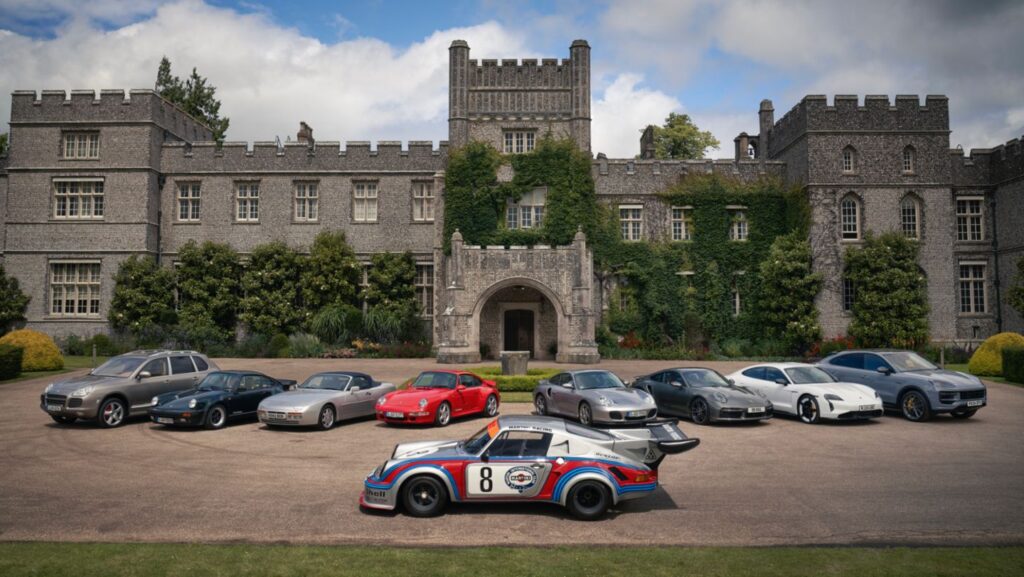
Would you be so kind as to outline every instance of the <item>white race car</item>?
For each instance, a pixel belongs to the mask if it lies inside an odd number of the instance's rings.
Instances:
[[[812,365],[801,363],[768,363],[751,366],[728,375],[738,385],[762,393],[773,403],[775,412],[794,415],[806,423],[816,423],[823,419],[838,420],[861,420],[879,417],[884,413],[881,399],[875,390],[864,385],[837,381],[826,372]]]

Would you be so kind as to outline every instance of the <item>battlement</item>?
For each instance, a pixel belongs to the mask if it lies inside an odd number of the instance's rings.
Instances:
[[[1016,178],[1024,177],[1024,136],[987,149],[972,149],[967,157],[961,149],[954,149],[950,151],[954,167],[955,183],[962,184],[995,185]]]
[[[406,147],[399,141],[381,141],[375,144],[365,141],[345,141],[343,150],[341,141],[318,141],[312,145],[302,142],[287,142],[280,145],[271,141],[217,143],[210,141],[191,144],[176,142],[164,143],[162,149],[162,165],[167,173],[213,172],[336,171],[422,172],[435,172],[443,170],[447,159],[448,141],[441,141],[435,149],[433,141],[409,141]]]
[[[34,91],[17,90],[12,93],[11,124],[64,123],[86,124],[90,122],[101,123],[155,123],[176,136],[190,142],[212,140],[212,132],[207,126],[152,90],[135,89],[130,91],[104,89],[98,94],[92,90],[72,90],[69,95],[65,90],[44,90],[38,94]]]
[[[713,174],[750,182],[766,177],[785,178],[786,163],[779,161],[742,160],[738,162],[730,159],[680,160],[652,159],[608,159],[600,155],[592,163],[592,173],[599,194],[618,194],[622,191],[632,188],[649,190],[648,184],[653,183],[653,190],[661,190],[678,182],[680,178],[693,174]]]
[[[926,131],[949,132],[948,97],[941,95],[927,95],[923,106],[918,95],[897,95],[894,102],[886,95],[866,95],[862,102],[857,95],[834,95],[831,105],[825,95],[807,95],[773,125],[771,136],[771,154],[780,151],[807,132],[826,131]]]

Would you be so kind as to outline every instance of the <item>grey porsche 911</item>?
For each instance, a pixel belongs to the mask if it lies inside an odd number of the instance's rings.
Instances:
[[[720,421],[756,421],[772,418],[773,404],[766,398],[748,389],[734,385],[731,381],[714,370],[705,368],[674,368],[635,378],[632,387],[646,392],[653,396],[662,415],[688,417],[696,424],[703,425]]]

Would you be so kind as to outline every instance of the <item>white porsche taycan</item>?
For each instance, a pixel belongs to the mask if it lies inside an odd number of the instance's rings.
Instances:
[[[874,389],[864,385],[837,381],[826,372],[812,365],[801,363],[765,363],[751,366],[728,375],[736,384],[764,394],[773,403],[775,412],[797,416],[805,423],[816,423],[823,419],[834,420],[860,420],[880,417],[884,413],[881,399]]]

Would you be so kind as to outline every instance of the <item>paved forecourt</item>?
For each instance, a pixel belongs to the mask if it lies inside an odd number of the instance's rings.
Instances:
[[[693,452],[667,458],[661,469],[661,488],[648,498],[626,503],[601,522],[580,523],[554,505],[462,505],[435,519],[415,519],[399,514],[364,514],[356,507],[364,476],[388,457],[395,443],[467,436],[486,424],[483,418],[460,419],[445,429],[395,428],[369,420],[342,424],[329,432],[269,430],[252,421],[219,431],[168,430],[139,419],[119,429],[103,430],[91,425],[56,426],[37,406],[46,379],[0,385],[0,405],[6,409],[0,424],[0,540],[381,543],[400,545],[615,544],[754,545],[797,544],[1024,544],[1024,389],[1000,384],[989,384],[989,406],[967,422],[944,418],[918,425],[891,416],[869,423],[810,426],[783,417],[751,426],[698,427],[684,421],[682,429],[703,441]],[[333,367],[367,371],[379,379],[399,382],[435,365],[431,360],[261,360],[219,359],[223,368],[253,368],[281,378],[299,378]],[[727,373],[747,363],[605,361],[600,365],[626,378],[678,364],[711,366]],[[530,412],[530,404],[511,403],[501,407],[504,415]]]

